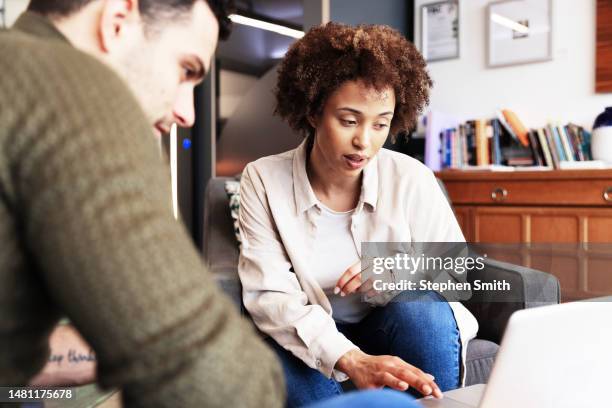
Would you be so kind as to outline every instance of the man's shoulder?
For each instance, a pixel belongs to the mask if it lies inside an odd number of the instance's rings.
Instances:
[[[112,94],[125,97],[132,97],[126,85],[112,69],[94,57],[76,48],[66,41],[36,36],[14,29],[4,31],[0,35],[0,49],[3,56],[1,65],[4,78],[0,78],[0,82],[13,80],[20,83],[22,91],[19,96],[27,98],[31,91],[48,101],[56,102],[54,96],[65,96],[65,94],[75,94],[94,99]]]

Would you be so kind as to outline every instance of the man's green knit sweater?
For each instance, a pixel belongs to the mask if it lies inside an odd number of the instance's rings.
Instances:
[[[233,305],[219,291],[182,226],[171,215],[168,171],[160,158],[150,125],[132,94],[110,68],[73,47],[47,19],[27,12],[20,18],[13,29],[0,33],[0,385],[23,385],[42,368],[48,355],[48,336],[60,317],[66,314],[97,353],[99,382],[106,387],[122,387],[126,406],[159,407],[266,407],[281,406],[285,396],[281,369],[270,351],[259,341],[250,324],[239,317]]]

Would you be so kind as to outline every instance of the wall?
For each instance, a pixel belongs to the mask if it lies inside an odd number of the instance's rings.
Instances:
[[[29,5],[29,0],[5,0],[6,12],[6,21],[7,27],[10,27],[22,12],[26,10],[28,3]]]
[[[219,87],[220,96],[219,97],[219,116],[222,118],[229,118],[234,112],[237,107],[253,85],[257,82],[258,78],[254,76],[244,74],[228,70],[220,70]]]
[[[466,119],[480,117],[492,117],[496,108],[508,108],[514,110],[528,127],[540,127],[552,120],[565,123],[571,121],[590,128],[596,116],[607,106],[612,106],[612,94],[595,94],[595,0],[553,0],[553,61],[501,68],[486,68],[486,34],[485,17],[488,0],[460,0],[460,40],[461,58],[453,60],[434,62],[429,65],[430,73],[435,82],[431,100],[431,108]],[[420,44],[420,6],[433,1],[415,0],[415,44]]]

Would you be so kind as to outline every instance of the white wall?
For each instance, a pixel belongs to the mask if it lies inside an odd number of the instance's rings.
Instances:
[[[233,71],[225,70],[220,70],[219,87],[219,116],[222,118],[228,118],[232,115],[239,104],[249,91],[253,85],[257,82],[258,78],[257,77],[244,74]]]
[[[29,0],[5,0],[6,12],[6,21],[7,27],[10,27],[19,16],[27,7]]]
[[[431,108],[442,112],[456,115],[463,119],[492,117],[496,108],[508,108],[514,110],[528,127],[540,127],[552,120],[564,123],[571,121],[591,129],[595,117],[607,106],[612,106],[612,94],[594,94],[595,74],[595,0],[553,0],[553,61],[501,68],[486,68],[486,27],[485,23],[487,0],[460,0],[460,45],[461,55],[459,59],[431,63],[428,68],[435,83],[431,99]],[[434,0],[415,0],[415,44],[420,45],[420,6]]]

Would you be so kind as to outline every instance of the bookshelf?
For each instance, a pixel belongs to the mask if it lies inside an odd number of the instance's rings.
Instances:
[[[612,208],[612,170],[560,170],[505,172],[445,170],[435,174],[445,183],[458,221],[468,241],[491,244],[518,244],[514,247],[506,245],[497,252],[492,251],[491,255],[497,259],[549,272],[560,279],[563,301],[588,298],[612,294]]]

